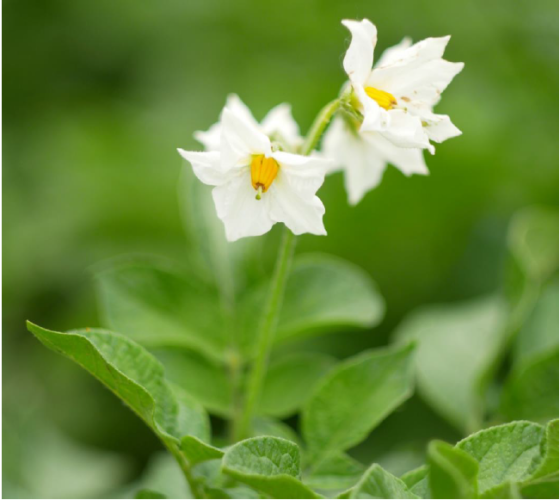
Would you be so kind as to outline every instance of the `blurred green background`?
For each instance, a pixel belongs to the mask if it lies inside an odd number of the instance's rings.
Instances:
[[[4,497],[110,496],[140,475],[159,444],[138,419],[87,374],[46,349],[25,330],[25,318],[57,330],[99,325],[90,267],[106,258],[127,253],[149,253],[181,260],[188,245],[182,225],[176,192],[182,163],[174,148],[198,149],[191,133],[215,122],[229,92],[238,93],[260,119],[276,103],[289,101],[304,132],[320,108],[336,95],[345,78],[340,64],[349,38],[340,19],[369,17],[379,28],[378,54],[407,34],[415,39],[452,34],[445,58],[467,65],[446,91],[436,111],[449,114],[464,135],[439,146],[436,155],[427,159],[431,176],[407,178],[390,167],[381,185],[354,208],[348,206],[340,174],[329,177],[319,193],[327,208],[325,222],[329,237],[302,236],[297,251],[317,250],[339,255],[363,267],[375,279],[389,306],[384,323],[372,331],[324,337],[324,347],[342,358],[371,346],[382,345],[404,316],[419,305],[453,302],[491,292],[500,286],[506,253],[505,240],[509,219],[519,208],[534,205],[558,206],[558,3],[552,0],[451,2],[447,0],[262,2],[257,0],[151,1],[5,0],[4,5],[3,337]],[[460,436],[416,398],[407,409],[427,422],[402,438],[424,442],[431,437],[456,440]],[[377,451],[361,450],[366,458],[393,453],[397,447],[383,431],[404,417],[395,415],[378,432]]]

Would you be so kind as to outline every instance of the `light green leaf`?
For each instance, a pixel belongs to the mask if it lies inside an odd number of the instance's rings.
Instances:
[[[459,442],[457,448],[467,453],[479,463],[478,484],[480,494],[508,482],[520,482],[530,478],[532,465],[540,454],[541,440],[544,434],[544,428],[540,425],[528,422],[515,422],[494,427],[478,432]]]
[[[406,485],[410,492],[421,498],[426,499],[431,498],[431,493],[429,483],[429,468],[427,465],[423,465],[404,474],[401,479]]]
[[[545,436],[541,443],[541,453],[538,461],[535,461],[536,470],[531,475],[530,480],[533,480],[551,475],[558,474],[559,470],[559,420],[556,419],[548,423]]]
[[[293,428],[286,423],[272,417],[266,417],[260,416],[253,419],[252,432],[251,437],[268,436],[278,437],[295,443],[299,446],[301,446],[300,438]]]
[[[439,441],[432,441],[428,447],[429,479],[430,489],[432,493],[432,497],[437,499],[456,498],[463,498],[468,499],[477,497],[477,484],[478,462],[465,452],[446,443]]]
[[[412,344],[366,352],[341,363],[322,380],[303,410],[302,419],[303,434],[308,446],[309,460],[317,467],[320,463],[362,441],[373,428],[411,395],[413,388]]]
[[[288,280],[275,340],[279,343],[321,333],[343,327],[371,327],[379,323],[383,316],[385,309],[384,302],[371,278],[361,269],[341,259],[327,255],[311,254],[296,257]],[[254,347],[254,335],[260,316],[257,312],[262,311],[269,285],[267,281],[246,296],[242,304],[243,332],[244,344],[246,352],[252,352]]]
[[[304,482],[309,486],[320,491],[330,492],[348,489],[357,482],[365,471],[365,466],[351,457],[344,453],[334,455],[326,461],[320,464],[318,468],[310,475],[304,478]]]
[[[334,364],[335,360],[330,356],[321,353],[301,352],[299,353],[289,354],[272,361],[266,375],[259,407],[259,413],[282,418],[289,416],[297,412],[310,395],[318,381]]]
[[[485,492],[481,498],[488,499],[518,499],[523,498],[518,483],[508,481],[500,485],[490,489]]]
[[[117,260],[96,275],[97,290],[104,323],[111,329],[122,333],[146,347],[182,346],[198,351],[211,358],[222,359],[226,356],[228,338],[223,311],[218,292],[214,287],[199,279],[196,275],[177,266],[154,259],[129,258]]]
[[[558,211],[540,207],[531,207],[517,213],[512,219],[509,230],[508,239],[510,250],[530,280],[542,282],[558,268],[559,235],[558,230],[559,226]]]
[[[396,338],[401,341],[415,340],[418,344],[415,360],[419,391],[424,399],[438,412],[463,432],[467,433],[480,428],[483,412],[483,394],[488,373],[504,347],[506,310],[504,302],[499,297],[490,297],[466,303],[449,305],[431,306],[414,312],[405,319],[396,332]]]
[[[357,485],[351,489],[348,498],[352,498],[365,499],[369,498],[376,499],[413,499],[418,497],[411,493],[404,482],[381,468],[378,464],[374,464],[366,471]]]
[[[186,435],[198,438],[201,447],[206,445],[202,441],[208,441],[210,432],[208,418],[201,406],[179,388],[165,380],[163,366],[142,347],[123,335],[103,330],[89,329],[64,333],[47,330],[28,322],[27,327],[45,346],[70,358],[89,372],[126,403],[171,448],[177,449],[181,438]]]
[[[232,398],[233,390],[230,377],[225,365],[218,361],[211,359],[185,348],[175,347],[171,348],[163,348],[151,349],[151,351],[164,366],[167,378],[179,385],[210,412],[221,417],[227,418],[232,415]]]
[[[184,436],[181,440],[181,448],[186,456],[187,456],[191,465],[210,460],[221,458],[225,453],[220,449],[212,446],[203,442],[199,438],[192,436]]]
[[[273,498],[293,499],[322,498],[315,493],[300,481],[300,454],[297,445],[284,439],[272,437],[258,437],[241,441],[227,450],[222,463],[223,472]]]

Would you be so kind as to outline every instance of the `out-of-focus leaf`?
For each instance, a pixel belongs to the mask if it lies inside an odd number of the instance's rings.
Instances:
[[[502,484],[488,490],[479,498],[490,499],[518,499],[523,498],[520,491],[518,483],[508,481]]]
[[[150,350],[164,366],[167,379],[179,385],[201,404],[211,413],[226,418],[232,415],[232,395],[233,391],[231,379],[224,363],[211,359],[191,350],[177,347],[152,349]]]
[[[259,413],[282,418],[286,417],[296,412],[308,398],[318,381],[333,365],[335,361],[332,357],[321,353],[301,352],[284,356],[275,360],[271,363],[266,375],[259,407]]]
[[[559,350],[557,346],[555,349],[514,370],[508,379],[502,394],[502,412],[510,418],[529,419],[543,422],[558,415],[559,409]]]
[[[411,492],[420,498],[426,499],[431,498],[431,493],[429,483],[429,468],[426,464],[404,474],[401,478]]]
[[[466,433],[478,429],[481,424],[483,412],[482,396],[488,372],[492,367],[504,347],[506,307],[502,300],[494,296],[462,304],[431,306],[414,312],[405,319],[396,332],[396,338],[400,341],[414,340],[418,343],[415,359],[419,390],[424,399],[436,410],[459,429]]]
[[[559,420],[556,419],[548,423],[545,436],[542,441],[539,460],[535,462],[536,469],[532,474],[530,480],[532,481],[544,477],[545,477],[559,473]]]
[[[357,482],[365,471],[365,466],[351,457],[344,453],[334,455],[329,459],[321,464],[313,473],[305,478],[305,483],[309,486],[320,491],[329,492],[348,489]]]
[[[296,257],[287,285],[275,339],[278,343],[301,338],[342,327],[372,327],[382,319],[385,308],[384,302],[371,278],[361,269],[341,259],[326,255],[313,254]],[[269,285],[267,281],[246,296],[242,304],[242,326],[245,350],[251,353],[254,347],[254,337]]]
[[[539,282],[546,280],[558,267],[559,237],[558,231],[559,225],[558,212],[542,207],[531,207],[517,213],[512,219],[510,225],[508,239],[510,250],[519,263],[529,279]]]
[[[273,498],[291,499],[322,498],[300,481],[300,453],[296,444],[280,438],[270,437],[258,437],[241,441],[227,450],[222,463],[222,469],[225,473]]]
[[[301,439],[292,427],[278,419],[271,417],[260,416],[253,419],[252,432],[252,437],[265,436],[270,436],[282,438],[295,443],[299,446],[301,445]]]
[[[541,454],[541,441],[545,432],[544,428],[540,425],[528,422],[515,422],[494,427],[480,431],[459,442],[457,448],[467,453],[479,463],[478,482],[479,493],[483,495],[487,491],[509,482],[521,482],[531,477],[533,464]]]
[[[142,491],[157,492],[165,498],[192,498],[190,490],[183,474],[180,468],[173,457],[168,452],[160,452],[151,456],[146,468],[141,477],[138,484],[133,491]],[[161,498],[159,497],[144,497],[147,498]]]
[[[221,359],[225,357],[229,341],[225,324],[224,312],[218,293],[213,287],[199,279],[195,274],[175,266],[151,259],[121,259],[97,273],[97,286],[102,315],[107,326],[112,330],[121,332],[146,347],[182,346],[196,350],[210,357]]]
[[[185,436],[191,436],[197,439],[199,445],[196,458],[200,458],[200,448],[209,447],[203,443],[209,440],[210,434],[208,418],[202,407],[183,391],[165,380],[163,366],[142,347],[123,335],[103,330],[89,329],[64,333],[47,330],[28,322],[28,329],[47,347],[72,359],[100,381],[120,398],[171,448],[177,450],[180,445],[180,439]]]
[[[220,449],[212,446],[203,442],[197,437],[187,435],[181,438],[181,448],[186,456],[187,456],[191,465],[194,465],[206,461],[221,458],[225,453]]]
[[[325,376],[304,408],[302,416],[302,428],[309,452],[309,460],[316,468],[320,463],[362,441],[371,430],[411,395],[413,387],[413,345],[407,345],[366,352],[343,362]]]
[[[470,499],[477,497],[477,483],[478,465],[477,461],[465,452],[446,443],[439,441],[432,441],[428,447],[429,479],[430,489],[432,493],[432,497],[437,499],[458,498]]]
[[[378,464],[374,464],[366,471],[358,483],[347,494],[346,498],[350,498],[365,499],[369,498],[374,499],[413,499],[418,497],[410,492],[408,488],[404,482],[383,469]]]

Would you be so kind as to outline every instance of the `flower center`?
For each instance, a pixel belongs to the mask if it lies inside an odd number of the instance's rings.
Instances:
[[[369,97],[377,102],[379,106],[387,110],[392,109],[397,103],[395,97],[391,94],[387,92],[371,87],[365,87],[365,92]]]
[[[260,201],[262,193],[266,192],[278,174],[279,166],[277,162],[272,158],[267,158],[263,155],[254,155],[251,164],[251,180],[253,188],[257,191],[256,199]]]

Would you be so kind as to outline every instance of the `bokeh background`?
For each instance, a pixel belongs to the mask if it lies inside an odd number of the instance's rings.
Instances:
[[[451,2],[447,0],[362,1],[290,0],[266,3],[258,0],[136,1],[5,0],[4,4],[3,159],[3,373],[4,497],[99,497],[116,494],[146,471],[160,445],[139,420],[85,372],[41,346],[25,329],[25,318],[58,331],[99,324],[90,268],[103,259],[126,253],[149,253],[181,260],[188,246],[178,206],[178,180],[182,163],[174,148],[198,148],[191,134],[215,122],[229,92],[238,93],[259,119],[276,103],[289,101],[304,132],[320,108],[337,94],[344,80],[341,62],[349,37],[340,19],[369,17],[379,28],[379,52],[409,34],[414,39],[452,34],[445,58],[466,63],[465,69],[446,91],[437,111],[450,115],[464,135],[439,146],[436,155],[427,159],[431,176],[406,178],[393,167],[387,170],[382,184],[353,209],[347,205],[341,174],[329,177],[320,194],[328,210],[325,219],[329,237],[301,237],[297,251],[316,250],[339,255],[363,267],[376,281],[389,306],[384,322],[373,330],[324,338],[326,348],[341,358],[372,346],[383,345],[405,315],[420,305],[455,302],[495,290],[502,283],[508,222],[516,210],[533,205],[558,207],[558,4],[554,0],[486,1]],[[407,408],[418,419],[405,437],[423,443],[433,436],[454,441],[461,437],[417,398]],[[361,449],[366,459],[393,452],[399,440],[383,438],[390,421],[377,431],[377,445]]]

